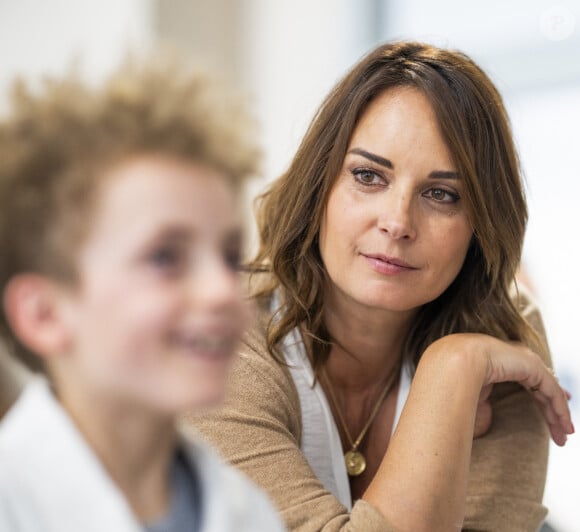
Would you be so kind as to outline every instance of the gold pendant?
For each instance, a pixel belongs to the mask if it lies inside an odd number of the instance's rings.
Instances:
[[[366,468],[366,461],[362,453],[355,450],[351,450],[346,452],[344,456],[347,472],[349,476],[358,476],[364,472]]]

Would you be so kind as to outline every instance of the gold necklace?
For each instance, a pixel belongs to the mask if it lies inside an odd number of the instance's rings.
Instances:
[[[345,465],[349,476],[358,476],[364,472],[366,468],[366,458],[358,448],[377,414],[380,406],[389,392],[392,388],[399,373],[399,363],[391,374],[372,411],[366,423],[357,438],[353,441],[350,432],[339,408],[334,393],[331,382],[325,370],[322,370],[327,381],[330,398],[337,413],[344,432],[348,439],[351,448],[344,455]]]

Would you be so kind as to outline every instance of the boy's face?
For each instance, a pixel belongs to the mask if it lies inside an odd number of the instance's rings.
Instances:
[[[78,253],[79,285],[66,298],[65,322],[70,336],[66,354],[53,362],[56,388],[65,398],[67,386],[100,397],[105,397],[171,415],[188,408],[214,404],[222,398],[228,368],[245,324],[245,310],[236,269],[240,251],[240,228],[234,193],[226,178],[211,168],[180,160],[151,155],[131,159],[112,169],[101,187],[88,236]]]

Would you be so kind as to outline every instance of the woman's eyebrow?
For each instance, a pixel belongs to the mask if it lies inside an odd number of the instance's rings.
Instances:
[[[352,154],[356,154],[366,158],[380,165],[390,169],[394,169],[393,163],[389,160],[378,155],[359,148],[353,148],[346,153]]]
[[[433,171],[428,174],[428,178],[439,179],[446,179],[459,180],[459,175],[457,172],[453,171],[449,171],[435,170],[437,171]]]
[[[368,151],[358,148],[353,148],[346,153],[351,154],[356,154],[366,158],[380,165],[393,170],[395,165],[390,160]],[[439,179],[448,179],[459,180],[459,175],[456,171],[435,170],[428,174],[428,178]]]

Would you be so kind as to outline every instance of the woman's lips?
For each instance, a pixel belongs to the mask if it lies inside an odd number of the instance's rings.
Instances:
[[[418,269],[400,258],[394,257],[388,257],[381,254],[363,254],[363,256],[371,267],[371,268],[379,273],[387,275],[394,275],[402,273],[414,271]]]

